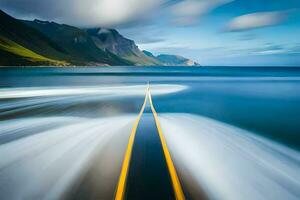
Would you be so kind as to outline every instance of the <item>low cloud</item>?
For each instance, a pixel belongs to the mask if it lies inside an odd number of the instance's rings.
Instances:
[[[234,0],[186,0],[175,4],[171,7],[171,11],[174,17],[175,17],[173,21],[175,24],[182,25],[192,25],[198,22],[201,16],[208,13],[209,12],[218,7],[231,2]]]
[[[289,12],[290,11],[276,11],[272,12],[265,12],[253,13],[240,16],[235,18],[230,21],[225,29],[225,31],[231,32],[242,31],[270,26],[274,26],[283,23],[287,19]]]
[[[149,44],[163,42],[167,40],[164,38],[148,38],[144,37],[146,38],[141,38],[136,41],[137,43],[142,44]]]
[[[143,26],[139,26],[122,28],[118,29],[120,33],[126,37],[134,40],[138,46],[143,45],[159,43],[165,42],[167,38],[168,38],[163,30],[158,26],[152,25],[148,25]]]

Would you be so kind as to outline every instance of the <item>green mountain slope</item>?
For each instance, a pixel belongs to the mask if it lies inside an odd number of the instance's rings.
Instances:
[[[69,64],[66,62],[47,58],[32,51],[12,41],[1,36],[0,37],[0,63],[5,66],[17,65],[30,65],[34,66],[39,65],[47,65],[64,66]]]
[[[60,60],[64,58],[64,50],[55,43],[38,31],[28,26],[19,20],[13,18],[8,15],[0,10],[0,36],[16,43],[23,47],[31,50],[32,51],[51,59],[56,59]]]
[[[96,46],[90,36],[84,31],[75,27],[36,20],[32,22],[19,20],[12,17],[0,10],[0,35],[1,39],[0,56],[0,66],[14,65],[15,66],[24,64],[25,65],[132,65],[133,63],[117,56],[109,52],[103,51]]]
[[[90,64],[101,65],[105,64],[112,65],[132,65],[133,63],[119,57],[97,47],[91,37],[84,30],[68,25],[51,22],[36,20],[32,21],[23,21],[28,25],[44,34],[52,40],[57,44],[63,47],[66,52],[67,56],[72,59],[73,63],[80,64]]]

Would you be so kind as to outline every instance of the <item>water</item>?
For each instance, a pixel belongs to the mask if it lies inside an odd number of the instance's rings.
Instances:
[[[149,81],[153,97],[153,101],[160,118],[163,130],[173,158],[187,195],[193,199],[205,193],[210,199],[299,199],[300,183],[300,68],[236,68],[214,67],[209,68],[157,67],[140,68],[136,67],[118,67],[104,68],[0,68],[0,192],[2,197],[6,199],[34,198],[39,199],[73,198],[75,194],[90,199],[97,197],[101,199],[112,199],[131,128],[142,104],[147,85]]]

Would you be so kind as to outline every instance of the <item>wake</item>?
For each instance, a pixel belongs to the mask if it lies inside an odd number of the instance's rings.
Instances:
[[[288,200],[299,199],[300,195],[300,153],[285,146],[254,134],[250,132],[215,120],[209,118],[188,114],[159,114],[162,127],[164,133],[176,167],[189,194],[194,200],[204,191],[209,199],[242,199],[249,200],[256,199]]]
[[[118,179],[122,161],[123,153],[126,147],[131,128],[137,115],[124,115],[117,117],[98,118],[94,119],[75,117],[45,117],[8,120],[0,123],[0,164],[0,188],[1,198],[6,199],[58,199],[68,196],[68,192],[73,188],[80,183],[84,174],[89,173],[91,177],[85,177],[89,180],[92,176],[94,182],[104,199],[108,199],[113,197],[115,186]]]

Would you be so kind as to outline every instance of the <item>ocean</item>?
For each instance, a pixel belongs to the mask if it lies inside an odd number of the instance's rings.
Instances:
[[[142,106],[148,85],[152,94],[153,102],[159,117],[163,132],[186,195],[191,199],[196,199],[204,191],[208,199],[300,199],[300,68],[278,67],[120,67],[28,68],[0,68],[0,192],[5,199],[36,198],[57,199],[62,197],[69,198],[84,175],[101,177],[105,179],[90,178],[82,182],[89,186],[89,193],[96,194],[103,199],[111,199],[114,193],[120,167],[132,126]]]

